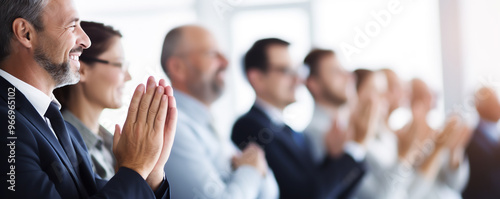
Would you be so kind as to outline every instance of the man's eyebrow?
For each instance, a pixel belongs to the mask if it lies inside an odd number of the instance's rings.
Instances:
[[[80,19],[76,17],[72,19],[67,23],[65,24],[69,24],[75,22],[79,22],[80,20]]]

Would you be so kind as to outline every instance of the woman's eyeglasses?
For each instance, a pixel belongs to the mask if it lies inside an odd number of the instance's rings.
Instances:
[[[124,69],[126,69],[128,67],[129,63],[127,62],[111,62],[109,61],[96,58],[86,57],[82,57],[78,58],[82,61],[87,62],[96,62],[110,65]]]

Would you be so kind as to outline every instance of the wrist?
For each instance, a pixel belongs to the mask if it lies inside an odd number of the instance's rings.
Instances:
[[[141,167],[132,165],[123,164],[119,166],[118,167],[118,168],[123,167],[130,169],[136,172],[140,175],[141,175],[142,178],[145,179],[147,178],[150,172],[151,171],[146,171],[148,170]]]
[[[156,171],[152,171],[145,180],[146,180],[147,184],[151,187],[153,191],[156,191],[159,187],[161,184],[163,180],[165,175],[163,170],[158,170]]]

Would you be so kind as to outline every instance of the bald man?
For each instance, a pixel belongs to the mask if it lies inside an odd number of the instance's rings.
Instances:
[[[237,199],[278,198],[278,188],[275,178],[268,168],[264,153],[257,145],[251,145],[240,151],[227,139],[221,139],[214,128],[213,118],[209,110],[212,103],[220,97],[224,88],[224,75],[228,65],[228,61],[221,52],[212,34],[204,28],[197,26],[181,26],[170,31],[166,36],[161,57],[162,67],[171,81],[178,104],[179,118],[178,122],[177,133],[170,158],[164,169],[170,181],[170,185],[176,189],[172,193],[172,198],[220,198]]]
[[[500,131],[498,130],[497,123],[500,118],[500,103],[494,90],[487,87],[483,87],[476,92],[476,109],[480,117],[480,121],[474,133],[470,143],[466,150],[468,156],[470,161],[470,177],[469,182],[463,194],[463,199],[474,198],[500,198],[500,175]]]

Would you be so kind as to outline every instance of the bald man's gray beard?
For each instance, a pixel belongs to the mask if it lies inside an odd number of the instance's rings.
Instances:
[[[56,88],[62,87],[62,86],[75,84],[79,82],[80,76],[79,72],[77,71],[73,73],[71,70],[71,67],[69,61],[58,64],[51,61],[41,48],[37,48],[34,52],[34,57],[35,61],[47,71],[56,83]]]
[[[215,74],[212,81],[212,90],[217,99],[218,98],[222,95],[224,90],[225,84],[224,80],[218,81],[217,76],[218,78],[219,74],[225,72],[225,69],[219,69]]]
[[[217,99],[223,94],[224,88],[224,82],[218,83],[217,81],[213,81],[212,84],[212,92],[214,96],[215,99]]]
[[[225,85],[225,84],[224,80],[220,81],[215,77],[217,77],[219,73],[223,72],[223,70],[219,70],[209,80],[204,81],[200,79],[196,79],[196,78],[189,84],[187,86],[191,94],[195,96],[199,99],[207,103],[212,103],[218,99],[223,93]]]

